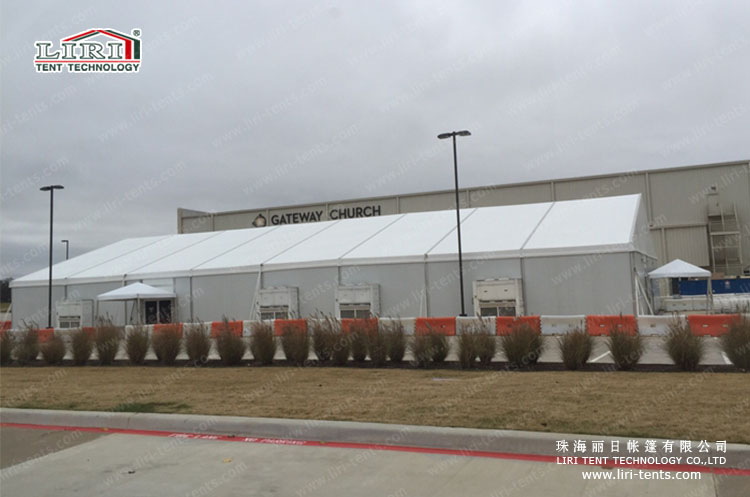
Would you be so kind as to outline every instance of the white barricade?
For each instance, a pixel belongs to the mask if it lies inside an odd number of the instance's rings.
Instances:
[[[668,315],[664,316],[638,316],[636,319],[638,327],[639,333],[643,335],[650,335],[661,336],[667,333],[669,322],[676,318],[683,322],[684,325],[685,320],[685,316],[675,316]]]
[[[540,317],[542,334],[551,335],[561,335],[570,332],[577,328],[585,330],[586,324],[586,315],[555,316],[548,316],[542,315]]]
[[[415,329],[416,318],[379,318],[379,323],[384,326],[395,321],[400,321],[404,327],[404,333],[407,335],[414,335]]]
[[[477,327],[481,324],[484,323],[489,333],[494,335],[496,331],[496,321],[494,316],[480,318],[478,317],[464,317],[458,316],[456,319],[456,335],[461,334],[463,328],[467,328],[471,326]]]

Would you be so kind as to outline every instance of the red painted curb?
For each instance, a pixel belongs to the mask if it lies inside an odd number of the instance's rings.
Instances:
[[[174,438],[281,445],[298,446],[344,448],[367,450],[375,450],[457,456],[476,457],[551,463],[557,463],[557,456],[456,449],[448,449],[349,442],[331,442],[276,438],[252,437],[146,430],[91,427],[83,427],[13,423],[0,423],[0,427],[5,427],[59,431],[75,431],[116,434],[151,436]],[[622,464],[608,463],[606,467],[622,467],[638,469],[674,471],[689,471],[736,476],[750,476],[750,469],[701,466],[682,464],[675,465],[641,464]],[[577,462],[572,465],[597,466],[601,465],[582,462]]]

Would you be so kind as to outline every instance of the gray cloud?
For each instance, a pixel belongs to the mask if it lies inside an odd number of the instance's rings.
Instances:
[[[56,261],[63,257],[62,238],[70,238],[72,255],[124,238],[175,232],[177,206],[207,210],[223,210],[449,188],[452,180],[449,144],[436,141],[436,133],[469,126],[474,136],[461,141],[461,183],[469,186],[750,158],[750,95],[746,89],[750,73],[750,6],[743,2],[488,2],[435,6],[433,2],[389,2],[371,6],[326,2],[252,3],[187,1],[176,4],[157,2],[27,2],[7,0],[0,16],[2,125],[0,139],[0,266],[4,276],[18,276],[46,266],[48,197],[37,189],[45,183],[62,183],[67,188],[55,196]],[[33,41],[60,38],[93,27],[143,30],[143,63],[140,73],[128,75],[36,74],[33,64]]]

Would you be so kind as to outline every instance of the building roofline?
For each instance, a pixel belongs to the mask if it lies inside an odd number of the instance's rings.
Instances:
[[[663,168],[634,170],[585,176],[578,176],[510,183],[495,184],[491,185],[462,187],[459,191],[464,192],[482,189],[489,189],[530,186],[546,184],[606,178],[621,175],[634,176],[632,175],[673,172],[712,167],[723,167],[735,165],[745,165],[750,164],[750,159]],[[303,208],[316,205],[327,204],[341,204],[355,202],[362,202],[392,199],[396,197],[408,197],[449,193],[453,193],[453,189],[436,190],[407,193],[398,193],[368,197],[352,198],[330,201],[321,201],[298,204],[271,205],[259,207],[222,211],[201,211],[193,209],[181,208],[177,209],[183,213],[182,218],[204,217],[218,214],[223,215],[239,214],[273,209],[275,210],[282,209]],[[184,215],[185,211],[193,211],[199,215]]]

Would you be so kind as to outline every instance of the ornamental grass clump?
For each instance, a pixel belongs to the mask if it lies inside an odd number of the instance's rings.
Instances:
[[[265,322],[255,322],[252,326],[252,332],[250,340],[250,348],[254,359],[262,365],[272,365],[277,348],[277,343],[275,339],[273,326],[269,323]]]
[[[147,354],[151,343],[151,339],[148,331],[144,325],[133,325],[130,330],[126,333],[125,342],[125,350],[131,364],[139,365],[144,363]]]
[[[632,370],[638,363],[644,351],[644,343],[642,337],[637,330],[631,331],[618,328],[617,326],[612,326],[609,331],[608,346],[616,367],[620,370]]]
[[[302,366],[308,358],[310,349],[310,338],[306,330],[293,325],[285,325],[282,331],[281,341],[282,349],[287,360],[298,366]]]
[[[368,327],[367,336],[367,346],[368,354],[373,365],[377,367],[381,367],[385,365],[387,360],[387,347],[388,343],[384,333],[377,324],[373,326]]]
[[[593,347],[593,337],[584,330],[577,328],[558,338],[558,342],[562,361],[566,369],[571,370],[577,370],[583,368],[587,362],[591,354]]]
[[[53,333],[48,340],[39,345],[43,360],[50,365],[58,365],[62,363],[66,350],[65,344],[63,338],[57,333]]]
[[[508,334],[501,337],[502,348],[508,361],[512,366],[520,368],[536,364],[544,348],[544,341],[541,333],[533,328],[527,323],[521,322],[517,322],[512,325],[511,330]]]
[[[349,336],[352,359],[356,362],[361,363],[366,360],[368,351],[368,330],[372,327],[369,321],[359,319],[352,322],[349,328]]]
[[[216,348],[222,363],[226,366],[234,366],[240,363],[246,351],[246,342],[239,336],[233,333],[230,325],[228,319],[224,317],[220,326],[216,339]]]
[[[157,359],[161,363],[168,366],[174,365],[182,347],[182,334],[178,325],[174,324],[162,326],[158,331],[154,330],[152,341],[152,346]]]
[[[39,330],[37,326],[33,324],[24,324],[24,329],[19,335],[15,343],[13,350],[16,360],[20,365],[25,365],[37,359],[39,352]]]
[[[119,350],[120,344],[122,337],[122,328],[115,326],[109,318],[99,318],[96,325],[94,343],[98,358],[101,365],[109,365],[113,363]]]
[[[211,339],[208,327],[204,322],[199,321],[198,323],[192,325],[186,330],[184,339],[185,343],[185,351],[191,364],[195,366],[200,366],[207,363],[211,347]]]
[[[731,322],[727,333],[721,336],[721,343],[722,349],[726,355],[735,366],[746,371],[750,371],[750,320],[746,313],[740,312],[736,319]]]
[[[13,336],[6,330],[0,331],[0,365],[9,365],[12,361],[12,356],[14,344]]]
[[[668,324],[667,333],[664,340],[664,349],[678,368],[684,371],[696,371],[705,352],[705,343],[702,337],[693,334],[687,321],[674,318]]]
[[[71,352],[74,365],[80,366],[85,365],[90,358],[92,354],[94,346],[94,342],[90,333],[80,327],[71,334]]]
[[[403,323],[399,320],[391,320],[386,322],[381,322],[382,334],[385,341],[386,354],[390,361],[397,364],[402,362],[406,352],[407,346],[407,341]]]
[[[328,362],[332,357],[334,348],[337,338],[335,319],[329,316],[320,317],[316,316],[308,320],[308,327],[312,336],[312,344],[313,350],[318,360],[322,362]]]

